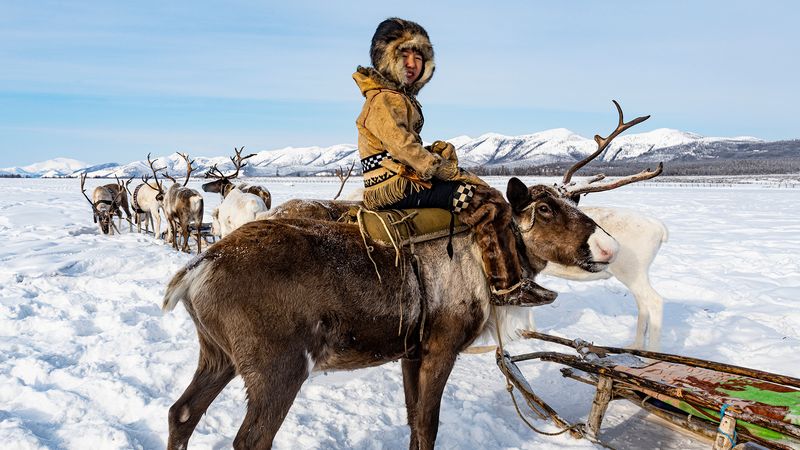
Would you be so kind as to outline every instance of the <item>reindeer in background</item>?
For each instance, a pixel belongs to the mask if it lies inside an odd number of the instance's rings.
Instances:
[[[261,198],[267,209],[271,209],[271,194],[267,189],[261,186],[245,183],[241,183],[234,185],[230,180],[238,178],[241,169],[246,165],[245,160],[255,156],[255,154],[250,154],[246,156],[242,156],[243,146],[239,149],[234,148],[235,156],[229,157],[235,168],[234,174],[226,175],[218,168],[216,164],[205,174],[205,178],[213,179],[215,180],[202,185],[203,192],[220,193],[224,199],[232,189],[237,188],[242,192],[255,195]]]
[[[82,173],[80,177],[80,185],[82,193],[92,207],[94,223],[98,223],[102,234],[113,235],[115,230],[119,234],[119,228],[114,224],[113,219],[116,214],[119,218],[119,223],[121,227],[122,215],[122,209],[127,213],[127,219],[130,223],[131,214],[128,205],[127,192],[126,194],[127,186],[131,180],[124,184],[117,178],[117,183],[98,186],[93,190],[92,199],[87,196],[85,188],[86,173]],[[132,230],[132,223],[129,228]]]
[[[153,181],[151,184],[149,174],[142,177],[143,183],[138,185],[133,192],[131,196],[133,209],[134,209],[137,227],[137,231],[141,233],[142,222],[144,222],[145,232],[149,232],[149,228],[152,227],[156,238],[160,238],[161,234],[161,216],[159,211],[163,209],[164,191],[162,184],[158,179],[157,172],[163,169],[155,169],[154,164],[150,157],[150,152],[147,156],[148,162],[153,173]]]
[[[189,252],[189,228],[192,223],[196,230],[197,252],[200,253],[202,242],[201,233],[204,203],[202,195],[197,191],[186,186],[194,169],[192,163],[187,154],[177,153],[186,161],[187,167],[186,178],[182,185],[165,172],[164,176],[170,179],[173,183],[166,191],[164,195],[163,208],[169,227],[169,233],[168,240],[172,241],[173,248],[178,249],[177,236],[177,228],[180,227],[182,240],[181,251]],[[156,176],[156,169],[153,176]]]

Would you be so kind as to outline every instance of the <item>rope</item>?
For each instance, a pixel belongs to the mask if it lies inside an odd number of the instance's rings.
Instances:
[[[522,233],[526,233],[532,229],[534,227],[535,223],[535,213],[533,210],[531,213],[531,222],[529,226],[523,229],[523,228],[518,226],[520,230]],[[537,204],[537,202],[534,202],[524,208],[521,212],[534,208]]]
[[[357,221],[365,248],[367,252],[368,257],[373,264],[374,268],[380,284],[382,284],[382,278],[379,271],[378,267],[371,255],[373,248],[368,245],[366,238],[367,233],[364,227],[363,222],[362,215],[364,210],[360,207],[357,214]]]
[[[737,439],[737,433],[735,429],[735,424],[732,436],[725,432],[719,427],[717,428],[717,432],[727,438],[731,445],[731,447],[735,447]],[[724,403],[720,410],[720,426],[722,420],[725,416],[725,412],[730,405]]]
[[[509,393],[516,411],[521,420],[532,430],[539,434],[547,436],[557,436],[569,431],[576,429],[584,436],[582,429],[585,425],[582,423],[577,423],[572,425],[557,432],[546,432],[539,429],[532,425],[523,415],[519,407],[513,392],[513,386],[507,373],[508,369],[506,365],[505,358],[503,358],[504,373],[506,380],[506,389]],[[492,310],[495,322],[496,333],[498,342],[498,349],[502,356],[505,354],[500,330],[500,324],[497,315],[497,308],[492,306]]]
[[[359,225],[362,231],[362,238],[366,232],[364,228],[362,223],[363,221],[362,216],[364,212],[369,213],[375,216],[380,222],[389,238],[392,245],[396,252],[395,267],[399,266],[401,250],[386,222],[377,212],[369,210],[363,208],[359,208],[359,214],[357,218],[359,222]]]

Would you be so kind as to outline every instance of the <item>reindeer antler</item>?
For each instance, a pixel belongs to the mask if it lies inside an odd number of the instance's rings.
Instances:
[[[245,146],[238,149],[234,148],[235,153],[235,157],[230,157],[230,158],[234,165],[236,170],[234,174],[226,178],[237,178],[239,174],[240,169],[247,165],[243,161],[257,155],[253,153],[248,155],[244,157],[240,156]]]
[[[85,188],[86,172],[82,172],[80,176],[80,185],[81,191],[83,195],[87,200],[92,207],[93,211],[97,214],[101,213],[99,211],[92,200],[90,199],[86,193]]]
[[[226,177],[222,171],[218,169],[217,164],[214,164],[205,174],[205,178],[212,178],[217,179],[226,178]]]
[[[636,174],[627,177],[621,178],[605,183],[601,183],[593,184],[602,179],[606,176],[601,174],[590,180],[588,184],[573,188],[565,188],[564,190],[569,197],[574,198],[582,194],[593,192],[599,192],[614,189],[628,184],[653,178],[662,173],[663,169],[663,162],[660,162],[655,170],[648,168]]]
[[[183,184],[183,187],[187,185],[190,178],[191,173],[195,170],[192,166],[194,162],[194,160],[190,160],[188,154],[177,152],[179,156],[180,156],[186,161],[187,165],[187,171],[186,178]]]
[[[613,139],[626,130],[648,119],[649,115],[636,118],[629,122],[625,123],[623,119],[623,113],[619,104],[616,100],[612,100],[618,112],[619,120],[617,127],[609,136],[604,138],[599,135],[595,135],[594,139],[598,146],[596,151],[571,167],[565,174],[562,181],[562,185],[567,185],[571,180],[574,173],[598,156],[604,151]]]
[[[240,170],[248,164],[243,162],[257,154],[253,153],[243,157],[242,154],[244,148],[243,145],[240,149],[234,148],[235,156],[229,157],[234,166],[235,172],[229,175],[225,175],[215,164],[205,173],[205,178],[221,179],[230,180],[238,177]]]
[[[344,169],[341,167],[335,169],[334,174],[339,178],[340,182],[339,189],[333,199],[334,201],[338,198],[341,193],[346,182],[350,177],[354,168],[355,164],[355,160],[353,160],[348,170],[346,176],[344,173]]]
[[[132,181],[134,177],[135,176],[132,176],[127,180],[123,183],[117,176],[115,172],[115,175],[114,175],[118,185],[120,186],[120,190],[124,189],[124,190],[128,192],[128,194],[132,195],[132,193],[129,189],[129,186]]]
[[[161,182],[159,182],[158,177],[158,172],[166,169],[166,166],[157,170],[154,166],[155,162],[151,160],[150,153],[148,153],[147,157],[148,163],[154,176],[154,180],[156,184],[156,188],[158,189],[159,193],[164,194],[163,186]],[[165,170],[165,175],[169,178],[174,182],[176,181],[168,175]],[[145,183],[147,183],[147,179],[144,179]]]

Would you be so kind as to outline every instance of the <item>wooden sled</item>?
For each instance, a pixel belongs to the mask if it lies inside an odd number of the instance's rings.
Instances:
[[[205,241],[205,244],[210,244],[216,242],[216,236],[212,232],[212,223],[202,223],[200,227],[200,234],[201,238]],[[197,227],[194,223],[189,226],[189,233],[190,237],[196,237]]]
[[[747,368],[669,354],[593,345],[579,339],[571,340],[536,332],[523,332],[524,337],[556,343],[574,348],[579,356],[554,352],[537,352],[514,356],[497,352],[497,363],[512,385],[519,390],[532,410],[541,418],[549,418],[559,427],[570,432],[575,437],[582,437],[601,444],[600,433],[601,424],[609,402],[618,399],[628,400],[641,408],[682,428],[713,440],[713,449],[773,448],[778,449],[800,449],[800,379]],[[595,386],[596,392],[587,424],[570,424],[535,394],[516,364],[528,360],[553,362],[567,366],[561,370],[563,376]]]

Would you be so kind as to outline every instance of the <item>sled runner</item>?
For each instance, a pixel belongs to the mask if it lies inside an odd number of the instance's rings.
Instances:
[[[200,225],[199,232],[201,237],[205,242],[207,244],[216,242],[216,236],[212,232],[212,224],[204,222]],[[189,224],[189,232],[190,236],[197,236],[198,227],[194,224]]]
[[[517,388],[533,411],[541,418],[550,418],[555,424],[575,437],[584,437],[601,444],[600,428],[608,403],[613,400],[625,399],[651,413],[685,429],[713,440],[715,449],[755,448],[800,449],[800,379],[742,367],[669,354],[594,345],[579,339],[571,340],[536,332],[525,331],[522,336],[573,347],[579,356],[546,351],[513,356],[498,351],[497,363],[512,385]],[[595,386],[596,392],[586,425],[570,424],[536,395],[516,364],[529,359],[551,362],[569,366],[561,369],[562,376]]]

